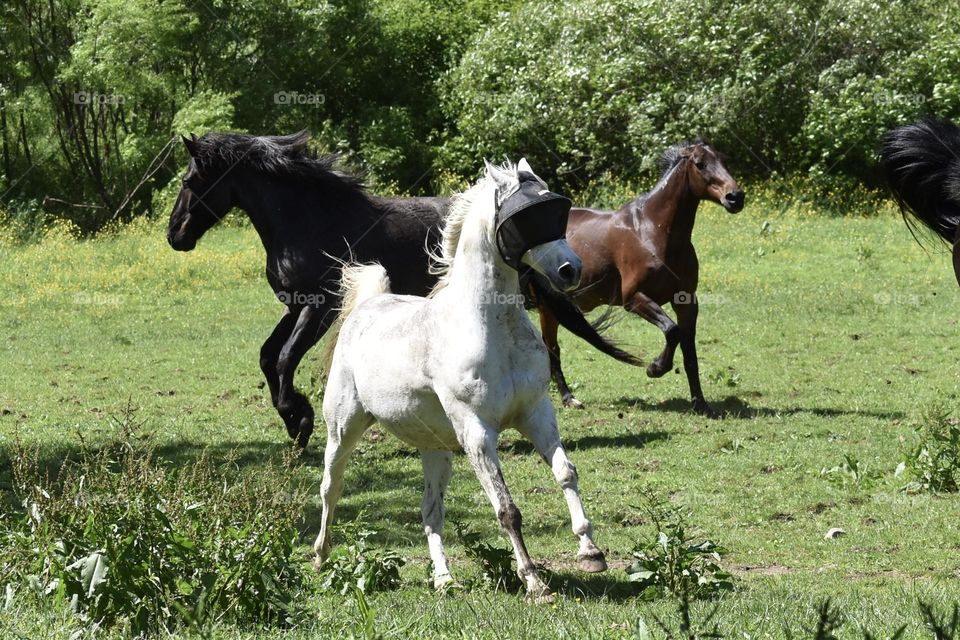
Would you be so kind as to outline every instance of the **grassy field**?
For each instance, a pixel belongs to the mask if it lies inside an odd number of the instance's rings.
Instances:
[[[574,570],[576,547],[561,494],[547,469],[513,431],[503,434],[501,452],[505,477],[522,512],[528,545],[535,559],[553,572],[552,584],[563,596],[551,607],[530,606],[521,596],[477,590],[438,597],[426,584],[428,553],[419,522],[420,459],[390,436],[371,431],[351,461],[338,520],[343,523],[365,512],[378,544],[407,556],[402,588],[370,596],[378,631],[389,637],[630,637],[641,620],[675,620],[675,600],[640,601],[624,571],[635,543],[653,535],[639,508],[642,491],[652,487],[689,511],[688,520],[699,534],[730,549],[722,564],[736,577],[736,590],[715,601],[694,604],[695,620],[717,605],[716,621],[727,638],[802,636],[814,625],[816,606],[827,597],[842,609],[851,637],[864,627],[884,638],[904,623],[907,637],[926,637],[916,605],[920,598],[944,610],[960,599],[960,497],[909,493],[893,471],[915,440],[914,425],[933,406],[956,407],[960,383],[960,295],[945,255],[919,248],[891,209],[843,218],[823,218],[802,204],[776,207],[750,203],[741,216],[729,216],[716,207],[702,208],[695,237],[702,264],[699,345],[705,394],[727,417],[713,422],[690,414],[683,374],[650,381],[642,371],[609,360],[567,335],[560,335],[567,375],[586,410],[560,410],[561,433],[579,472],[584,503],[612,569],[599,577]],[[9,450],[16,438],[39,449],[42,463],[54,467],[81,447],[116,436],[115,420],[129,403],[165,458],[186,463],[208,450],[217,457],[234,452],[240,473],[255,475],[282,458],[289,445],[256,366],[259,348],[281,312],[262,275],[262,249],[252,229],[233,225],[213,230],[192,254],[174,254],[157,224],[144,223],[94,241],[76,241],[64,230],[30,246],[0,246],[0,491],[11,491]],[[506,546],[478,483],[460,456],[447,501],[449,518],[467,523],[493,543]],[[353,598],[313,593],[307,606],[317,611],[308,624],[284,632],[293,638],[351,634],[358,612]],[[38,610],[18,600],[0,615],[3,637],[67,636],[78,628],[65,613]],[[626,315],[612,334],[649,360],[663,345],[657,329]],[[318,435],[296,469],[315,489],[321,476],[323,436]],[[844,482],[821,471],[841,464],[847,454],[866,465],[868,478]],[[319,348],[301,366],[298,384],[320,397]],[[304,504],[303,557],[319,526],[318,500]],[[473,572],[450,528],[447,535],[455,575]],[[267,636],[279,631],[217,627],[217,636]],[[835,526],[848,534],[827,542],[823,534]]]

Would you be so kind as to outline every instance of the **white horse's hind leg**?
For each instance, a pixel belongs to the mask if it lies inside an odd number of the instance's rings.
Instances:
[[[528,596],[539,602],[553,602],[553,595],[540,578],[525,546],[521,530],[522,517],[507,488],[500,469],[496,448],[497,431],[485,425],[474,415],[450,416],[454,423],[460,442],[478,477],[483,488],[495,510],[501,526],[510,538],[514,551],[518,567],[518,573],[527,590]]]
[[[517,428],[534,446],[551,468],[564,493],[571,517],[573,532],[579,539],[578,565],[581,570],[589,572],[603,572],[607,567],[603,553],[597,548],[592,539],[592,526],[584,511],[579,494],[576,468],[569,460],[561,443],[557,426],[555,409],[547,396],[541,402]]]
[[[321,486],[322,516],[321,530],[314,544],[315,564],[319,565],[330,554],[330,530],[336,506],[342,492],[343,476],[349,457],[363,433],[374,421],[373,417],[365,411],[358,401],[356,391],[352,379],[343,380],[347,377],[335,363],[325,391],[323,410],[328,427],[328,433],[325,451],[325,468]]]
[[[442,540],[445,514],[444,497],[452,473],[452,453],[448,451],[433,451],[421,450],[422,463],[424,474],[424,493],[421,507],[423,523],[433,566],[434,589],[440,590],[452,583],[453,579],[449,571]]]

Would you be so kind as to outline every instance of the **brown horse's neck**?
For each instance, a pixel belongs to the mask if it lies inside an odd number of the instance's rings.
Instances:
[[[682,159],[657,185],[653,190],[633,203],[635,224],[638,229],[648,229],[656,232],[656,243],[663,249],[685,246],[690,243],[698,207],[700,199],[693,193],[688,180],[686,161]]]

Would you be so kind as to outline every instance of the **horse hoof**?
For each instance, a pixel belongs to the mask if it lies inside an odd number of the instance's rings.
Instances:
[[[571,395],[563,399],[563,405],[569,408],[582,409],[584,408],[584,404],[580,401]]]
[[[448,592],[462,588],[462,586],[455,580],[451,574],[443,574],[445,575],[435,577],[433,583],[435,591],[442,593]]]
[[[649,365],[646,370],[647,376],[651,378],[659,378],[665,375],[672,367],[665,367],[661,366],[654,362]]]
[[[527,595],[528,600],[537,605],[548,604],[553,604],[555,601],[555,596],[548,588],[544,587],[543,589],[536,592],[529,592]]]
[[[693,409],[696,414],[703,416],[709,419],[718,419],[722,418],[722,415],[711,407],[705,400],[693,400]]]
[[[608,567],[602,552],[597,551],[596,553],[589,554],[578,557],[577,561],[579,570],[589,573],[598,573],[606,571]]]
[[[313,426],[311,424],[309,428],[302,428],[296,435],[296,444],[299,449],[303,450],[307,448],[313,430]]]

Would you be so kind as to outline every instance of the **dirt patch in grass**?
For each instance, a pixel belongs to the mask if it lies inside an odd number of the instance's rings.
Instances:
[[[774,564],[776,565],[734,565],[727,568],[731,573],[738,574],[774,576],[781,576],[790,573],[795,570],[787,566]]]

